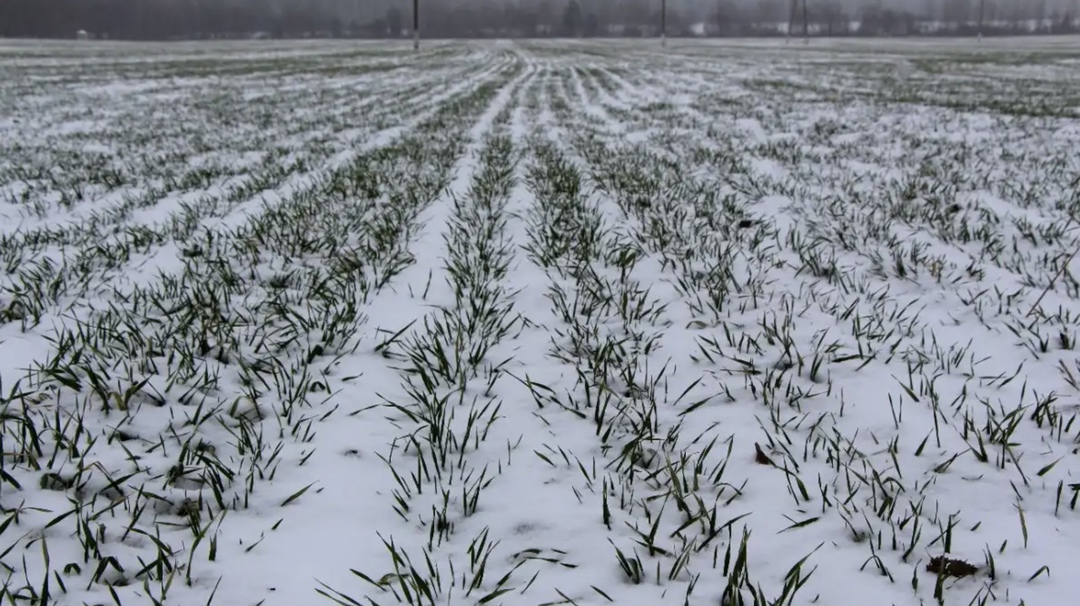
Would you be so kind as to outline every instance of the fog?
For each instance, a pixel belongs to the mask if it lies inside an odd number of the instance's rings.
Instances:
[[[630,0],[419,0],[421,36],[430,37],[598,37],[609,36],[642,37],[659,36],[662,21],[667,36],[784,36],[790,25],[796,33],[817,36],[880,35],[1000,35],[1077,33],[1080,29],[1080,0],[665,0]],[[72,37],[83,30],[89,38],[176,39],[271,37],[320,37],[391,38],[412,36],[412,2],[408,0],[1,0],[0,5],[0,37]]]

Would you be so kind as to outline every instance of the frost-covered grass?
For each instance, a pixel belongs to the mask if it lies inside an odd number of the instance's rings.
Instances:
[[[674,42],[664,49],[650,42],[434,43],[415,56],[406,45],[281,42],[159,45],[5,42],[0,53],[0,604],[318,604],[1067,604],[1080,594],[1080,393],[1080,43],[986,42]]]

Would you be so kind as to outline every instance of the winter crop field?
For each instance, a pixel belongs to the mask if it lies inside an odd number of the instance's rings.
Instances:
[[[1066,605],[1080,591],[1080,39],[973,41],[759,42],[429,42],[416,54],[407,43],[243,42],[200,44],[0,42],[0,603],[82,605],[712,605]]]

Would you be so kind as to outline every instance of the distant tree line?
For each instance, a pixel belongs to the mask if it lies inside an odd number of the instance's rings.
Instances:
[[[340,19],[330,11],[294,3],[275,5],[267,1],[193,0],[0,0],[2,15],[0,19],[0,35],[8,37],[30,37],[71,38],[81,29],[96,37],[120,39],[188,39],[234,37],[248,37],[257,34],[280,37],[293,37],[317,34],[331,36],[342,35],[346,29]]]
[[[116,39],[189,39],[265,37],[280,38],[312,37],[393,38],[411,36],[411,2],[404,0],[377,18],[360,21],[331,1],[233,0],[0,0],[0,37],[72,38],[82,29],[93,37]],[[1080,32],[1080,16],[1070,9],[1048,10],[1045,1],[1025,3],[996,0],[942,0],[936,15],[885,7],[881,0],[868,0],[862,9],[847,9],[837,0],[705,0],[704,5],[715,7],[690,15],[668,8],[665,33],[670,36],[765,36],[786,34],[816,36],[883,35],[990,35]],[[428,38],[532,37],[567,36],[579,37],[650,36],[659,35],[661,2],[645,0],[616,0],[600,3],[577,0],[545,0],[519,4],[481,0],[473,4],[422,1],[421,34]]]

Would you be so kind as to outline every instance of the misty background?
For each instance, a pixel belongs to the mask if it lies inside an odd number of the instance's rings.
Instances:
[[[363,38],[404,38],[412,36],[412,0],[0,0],[0,37],[94,38],[159,40],[176,39],[322,37]],[[787,34],[817,36],[888,35],[977,35],[1058,34],[1080,32],[1080,0],[667,0],[666,29],[667,36],[774,36]],[[427,38],[659,36],[662,0],[420,0],[420,33]]]

